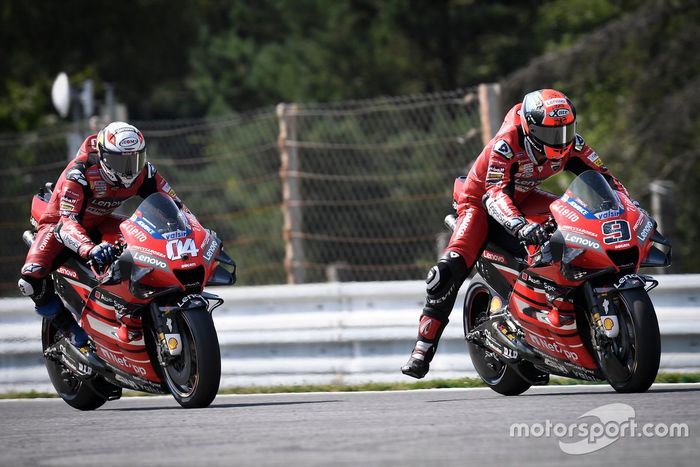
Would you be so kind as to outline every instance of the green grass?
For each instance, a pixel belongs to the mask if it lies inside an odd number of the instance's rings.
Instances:
[[[38,392],[33,390],[28,392],[12,392],[0,394],[0,399],[23,399],[46,398],[54,398],[59,396],[54,392]]]
[[[484,383],[478,378],[459,378],[457,379],[436,379],[423,381],[394,383],[373,383],[354,385],[331,384],[323,385],[290,385],[239,387],[221,389],[218,394],[260,394],[283,393],[330,392],[386,391],[391,390],[405,390],[443,388],[460,388],[485,387]],[[700,372],[681,373],[666,372],[658,374],[655,383],[695,383],[700,382]],[[51,398],[57,397],[56,393],[32,391],[28,392],[0,394],[0,399]],[[553,377],[548,385],[608,384],[603,382],[591,382],[559,377]],[[128,397],[149,395],[140,392],[125,390],[123,396]]]

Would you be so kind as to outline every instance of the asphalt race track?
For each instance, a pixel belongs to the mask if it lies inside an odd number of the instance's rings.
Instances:
[[[127,398],[107,404],[95,412],[76,412],[59,399],[0,400],[0,466],[39,465],[63,465],[78,466],[197,465],[363,466],[378,465],[405,466],[527,465],[538,466],[585,465],[698,465],[700,454],[700,384],[655,385],[647,394],[622,395],[605,386],[551,387],[532,389],[519,397],[503,397],[487,389],[458,389],[360,393],[325,393],[219,396],[209,409],[182,410],[173,399],[165,397]],[[632,418],[640,428],[651,423],[660,436],[618,437],[606,416]],[[579,429],[584,421],[601,428],[603,419],[607,433],[587,441],[577,432],[553,434],[554,429]],[[663,437],[664,426],[687,423],[687,436]],[[575,455],[564,453],[559,441],[586,449],[601,448],[591,453]],[[509,435],[512,423],[527,424],[531,437]],[[612,403],[618,404],[601,409],[607,415],[579,417],[592,409]]]

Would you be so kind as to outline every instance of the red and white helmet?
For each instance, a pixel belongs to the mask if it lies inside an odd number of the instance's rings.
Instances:
[[[137,178],[146,164],[147,157],[144,137],[137,128],[124,122],[112,122],[99,132],[97,136],[97,151],[99,155],[101,168],[106,177],[115,184],[123,186],[128,188]]]
[[[566,156],[572,149],[576,133],[576,112],[572,103],[562,92],[551,89],[542,89],[526,94],[522,103],[521,112],[522,117],[521,121],[527,143],[550,160],[557,160]]]

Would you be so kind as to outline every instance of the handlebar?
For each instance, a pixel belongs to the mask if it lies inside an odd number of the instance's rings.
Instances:
[[[542,225],[546,232],[547,232],[551,235],[552,234],[556,231],[558,227],[556,222],[554,218],[550,215],[548,218]]]
[[[127,246],[125,242],[119,241],[112,243],[112,245],[115,251],[115,258],[113,262],[103,271],[98,271],[95,267],[92,260],[85,261],[90,268],[93,273],[100,283],[107,277],[110,270],[113,264],[115,264],[123,253]]]

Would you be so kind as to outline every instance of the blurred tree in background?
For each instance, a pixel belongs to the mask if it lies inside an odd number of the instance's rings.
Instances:
[[[359,0],[332,2],[321,0],[262,0],[250,5],[237,2],[228,8],[221,23],[203,28],[199,44],[193,48],[191,59],[193,70],[188,82],[202,104],[215,114],[280,101],[327,101],[448,90],[462,86],[496,79],[502,74],[527,63],[529,57],[536,56],[538,49],[519,39],[526,36],[535,16],[537,1],[507,2],[503,1],[487,2],[441,0],[432,2],[400,0],[371,1]]]
[[[128,105],[131,115],[140,119],[171,118],[203,111],[192,107],[195,101],[183,80],[189,69],[188,61],[189,49],[197,37],[202,18],[199,6],[208,2],[175,2],[163,0],[143,0],[135,2],[94,2],[82,0],[38,1],[4,0],[0,5],[0,43],[4,44],[0,58],[0,131],[33,129],[47,123],[45,117],[53,114],[50,95],[51,83],[59,71],[66,71],[74,82],[93,77],[99,87],[102,82],[113,84],[120,99]]]
[[[571,43],[576,37],[623,13],[639,1],[610,0],[490,1],[462,0],[438,0],[430,2],[411,0],[259,0],[255,2],[231,2],[222,0],[99,2],[83,0],[37,1],[5,0],[0,7],[0,39],[6,46],[0,56],[0,131],[30,130],[46,124],[46,117],[53,114],[50,99],[50,84],[59,71],[65,71],[76,82],[89,77],[100,83],[114,84],[118,98],[127,104],[131,118],[138,120],[205,116],[253,109],[283,101],[316,102],[448,90],[500,79],[551,47]]]

